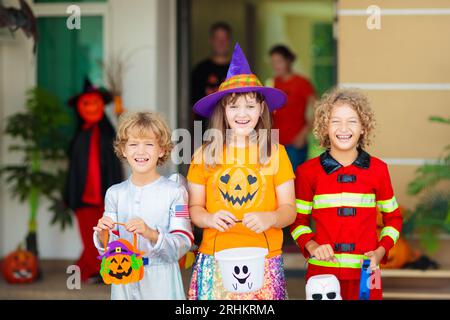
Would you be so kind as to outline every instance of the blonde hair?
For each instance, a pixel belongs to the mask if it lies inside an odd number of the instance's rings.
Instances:
[[[314,115],[313,133],[319,141],[321,147],[328,149],[330,148],[330,141],[328,133],[328,128],[331,112],[333,107],[345,104],[349,105],[355,110],[359,117],[362,125],[363,132],[360,137],[358,143],[358,147],[363,148],[370,145],[375,125],[375,121],[374,114],[367,98],[363,93],[356,89],[344,89],[334,88],[322,96],[315,106]]]
[[[225,108],[228,104],[235,103],[239,97],[252,98],[261,105],[262,113],[254,130],[256,131],[255,138],[257,139],[258,147],[258,158],[259,164],[264,165],[269,161],[272,153],[271,125],[271,116],[267,104],[263,95],[256,92],[246,92],[242,93],[232,93],[222,98],[217,104],[210,119],[209,129],[215,129],[215,132],[209,131],[210,134],[206,137],[209,141],[205,142],[202,148],[203,159],[207,167],[214,167],[222,161],[223,149],[225,145],[226,130],[231,128],[230,127],[226,119]],[[260,134],[259,130],[266,129],[269,134]],[[221,137],[217,137],[214,133],[220,133]]]
[[[114,143],[114,149],[115,153],[120,159],[124,159],[123,152],[125,145],[132,134],[136,135],[139,138],[147,138],[153,133],[158,144],[164,150],[164,155],[158,159],[157,166],[162,165],[167,161],[173,148],[173,144],[171,140],[171,132],[166,122],[159,114],[152,112],[126,112],[120,116],[118,129]]]

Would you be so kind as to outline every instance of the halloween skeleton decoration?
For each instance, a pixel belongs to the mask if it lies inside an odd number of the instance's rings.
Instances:
[[[338,279],[334,275],[328,274],[323,274],[310,277],[307,282],[306,287],[306,300],[342,300],[340,292],[340,285]]]
[[[144,270],[142,256],[142,252],[139,251],[127,241],[123,239],[119,239],[119,240],[109,243],[107,249],[103,255],[98,257],[98,258],[102,260],[100,273],[105,284],[125,284],[138,281],[142,279],[144,274]]]
[[[34,42],[33,48],[33,52],[36,53],[36,45],[38,38],[37,25],[37,21],[30,7],[25,0],[19,0],[20,5],[20,9],[15,8],[11,7],[4,7],[1,0],[0,1],[0,28],[9,28],[11,32],[15,32],[20,28],[28,38],[32,37]]]
[[[218,189],[220,193],[221,200],[225,203],[227,207],[234,209],[244,209],[256,206],[261,198],[262,200],[261,191],[261,187],[264,185],[262,176],[257,172],[247,167],[242,167],[236,166],[228,168],[221,172],[218,181]]]
[[[38,262],[36,257],[33,253],[24,250],[19,247],[18,249],[10,254],[4,258],[3,267],[3,273],[4,277],[9,283],[16,284],[31,283],[35,281],[37,277],[38,271]]]

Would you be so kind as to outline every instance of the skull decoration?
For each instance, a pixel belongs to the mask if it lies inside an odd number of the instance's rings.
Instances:
[[[323,274],[310,277],[307,282],[306,287],[306,300],[342,300],[340,292],[340,285],[338,279],[334,275],[328,274]]]
[[[100,273],[105,284],[125,284],[138,281],[142,279],[144,273],[142,257],[142,253],[135,248],[127,241],[123,239],[118,240],[110,243],[104,255],[97,257],[102,260]]]
[[[222,171],[218,177],[218,190],[221,194],[219,196],[228,208],[237,209],[244,209],[257,206],[259,201],[262,197],[263,177],[257,172],[247,167],[242,167],[236,166],[234,167],[229,167]]]

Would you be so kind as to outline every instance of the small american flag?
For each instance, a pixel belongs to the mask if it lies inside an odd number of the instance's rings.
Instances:
[[[179,205],[175,205],[175,217],[178,217],[189,218],[189,214],[188,205],[186,204],[183,204]]]

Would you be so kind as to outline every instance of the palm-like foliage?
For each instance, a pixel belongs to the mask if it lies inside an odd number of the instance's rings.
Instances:
[[[416,207],[411,213],[409,218],[405,224],[404,229],[404,233],[411,233],[417,231],[419,235],[421,244],[429,253],[434,253],[438,248],[438,234],[443,232],[450,233],[450,193],[447,191],[436,191],[435,187],[439,182],[450,181],[450,144],[444,148],[444,155],[438,159],[436,163],[425,164],[416,170],[416,178],[408,185],[408,192],[412,195],[424,194]],[[439,117],[431,117],[430,120],[442,124],[450,125],[450,119],[446,119]]]
[[[71,224],[71,215],[62,202],[62,192],[66,175],[64,161],[69,140],[63,129],[69,124],[70,117],[64,110],[56,97],[40,88],[35,88],[27,91],[26,109],[9,117],[5,129],[5,134],[13,138],[13,143],[9,147],[9,151],[22,153],[23,157],[21,162],[17,164],[6,165],[0,168],[0,172],[4,177],[10,189],[12,196],[21,202],[28,201],[30,206],[29,227],[29,234],[36,232],[36,216],[40,197],[45,197],[51,202],[50,209],[54,214],[53,223],[59,222],[62,229]]]

